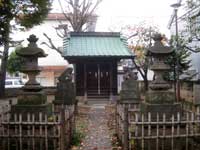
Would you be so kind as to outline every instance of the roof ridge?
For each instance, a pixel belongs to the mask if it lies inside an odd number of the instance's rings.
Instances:
[[[92,36],[99,37],[120,37],[120,32],[70,32],[70,36],[91,36],[94,37]]]
[[[133,52],[130,51],[128,47],[125,39],[120,37],[120,33],[118,32],[71,32],[71,34],[69,38],[65,37],[64,39],[63,46],[63,55],[65,58],[82,57],[80,58],[91,57],[107,57],[126,58],[133,58],[134,56]]]

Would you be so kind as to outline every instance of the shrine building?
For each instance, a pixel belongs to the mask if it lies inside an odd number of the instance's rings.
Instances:
[[[118,66],[118,62],[122,59],[133,59],[134,55],[128,48],[126,40],[122,38],[118,32],[70,32],[68,36],[64,38],[63,51],[63,56],[69,63],[74,65],[74,74],[76,90],[76,96],[82,96],[86,98],[110,98],[115,95],[117,95],[117,89],[118,85],[117,78],[118,72],[117,70]]]

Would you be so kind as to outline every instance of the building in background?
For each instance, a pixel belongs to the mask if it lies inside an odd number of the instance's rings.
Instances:
[[[54,45],[62,51],[63,43],[63,38],[59,37],[57,33],[58,33],[62,34],[63,30],[63,29],[70,30],[71,30],[69,23],[67,22],[63,13],[49,13],[46,19],[39,25],[35,26],[31,29],[27,30],[20,28],[20,30],[15,31],[14,30],[11,36],[14,41],[24,41],[21,43],[23,46],[27,46],[27,40],[26,40],[31,34],[35,34],[39,39],[37,43],[38,47],[42,48],[48,56],[44,58],[40,58],[38,61],[40,67],[41,66],[42,71],[38,77],[38,81],[44,86],[55,86],[56,79],[63,69],[67,67],[68,63],[66,59],[65,61],[62,56],[55,50],[48,47],[48,46],[42,43],[46,42],[48,45],[48,40],[44,35],[44,34],[48,35],[51,39]],[[97,16],[94,16],[88,24],[86,24],[87,28],[87,31],[94,31],[96,27]],[[18,74],[11,75],[7,74],[9,78],[13,77],[13,78],[17,76],[23,79],[23,81],[26,81],[26,76],[22,74]],[[16,48],[12,47],[9,53],[10,53]]]
[[[178,14],[180,14],[177,21],[178,27],[178,35],[182,37],[183,38],[187,39],[192,36],[191,33],[200,28],[200,14],[199,16],[200,8],[200,2],[196,7],[192,7],[186,10],[185,7],[186,3],[183,3],[186,1],[183,1],[181,6],[178,10]],[[190,50],[191,54],[189,58],[191,61],[191,68],[190,66],[189,72],[195,72],[195,78],[193,75],[191,79],[196,80],[200,79],[200,52],[197,53]],[[172,18],[171,18],[168,26],[171,32],[171,35],[176,35],[176,19],[173,15]],[[190,42],[188,46],[195,50],[195,47],[199,47],[200,49],[200,41],[196,40],[197,41]],[[186,75],[183,75],[180,77],[183,78],[186,76],[188,77],[187,72]],[[195,36],[198,36],[196,37],[200,39],[200,34]],[[191,22],[191,24],[188,23]],[[198,2],[197,0],[196,2]]]
[[[65,66],[42,66],[40,67],[41,71],[40,73],[37,77],[37,81],[43,86],[49,87],[52,86],[56,86],[58,81],[58,77],[62,74],[61,73],[68,67],[64,65]]]
[[[179,2],[183,2],[181,6],[178,10],[178,16],[179,16],[177,20],[178,30],[178,35],[188,40],[188,39],[192,37],[194,39],[196,38],[196,40],[189,40],[192,41],[187,46],[192,48],[192,50],[196,50],[196,48],[200,48],[200,36],[200,32],[196,32],[200,27],[200,1],[196,0],[192,1],[197,4],[195,7],[190,7],[190,8],[186,10],[186,5],[185,0],[179,0]],[[198,101],[196,99],[200,100],[199,99],[199,91],[200,71],[200,52],[197,53],[190,50],[191,54],[189,58],[191,61],[191,67],[184,74],[180,75],[180,80],[182,80],[181,84],[181,88],[180,92],[181,96],[182,99],[188,101],[195,103]],[[175,18],[172,17],[168,26],[170,30],[172,35],[176,35],[176,22]],[[195,35],[194,33],[199,33]]]
[[[35,26],[29,30],[26,30],[22,31],[23,29],[16,31],[15,31],[11,34],[11,38],[12,36],[13,40],[18,41],[24,40],[22,43],[23,47],[27,45],[27,41],[26,38],[28,38],[30,34],[35,34],[39,39],[37,43],[38,47],[42,48],[48,56],[44,58],[39,59],[39,65],[42,66],[46,66],[44,65],[50,66],[54,66],[58,65],[58,66],[62,65],[66,65],[68,64],[66,60],[64,60],[62,56],[55,50],[52,49],[47,46],[48,45],[43,44],[44,42],[48,44],[49,43],[48,39],[44,36],[44,34],[49,35],[47,36],[51,38],[53,44],[62,51],[63,42],[63,38],[58,36],[57,32],[58,33],[62,33],[64,28],[67,30],[72,30],[70,27],[69,23],[65,18],[64,14],[62,13],[49,13],[47,17],[43,22],[42,24]],[[90,31],[94,31],[96,26],[97,16],[94,16],[91,21],[87,24],[88,28],[86,28]]]

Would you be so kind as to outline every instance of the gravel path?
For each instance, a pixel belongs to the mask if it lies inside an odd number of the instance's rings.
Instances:
[[[82,143],[82,150],[112,150],[111,139],[110,135],[109,134],[109,130],[107,124],[108,121],[106,115],[104,106],[92,106],[92,107],[88,114],[89,122],[88,128],[88,132],[85,138]]]

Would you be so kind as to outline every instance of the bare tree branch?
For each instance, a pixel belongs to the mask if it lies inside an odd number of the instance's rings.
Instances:
[[[194,50],[193,48],[186,46],[182,47],[184,48],[185,47],[187,49],[195,53],[196,53],[200,52],[199,48],[198,50]]]
[[[57,31],[55,27],[56,33],[60,38],[64,38],[64,34],[60,34],[58,31],[58,29]]]
[[[60,49],[53,44],[55,43],[53,43],[51,38],[45,33],[42,34],[48,39],[49,44],[48,44],[45,42],[40,43],[43,44],[47,46],[52,49],[56,50],[58,53],[62,55],[62,51],[60,51]]]
[[[69,14],[67,15],[64,10],[64,9],[60,0],[58,0],[59,4],[61,8],[62,12],[66,19],[67,20],[71,23],[71,18]],[[71,1],[72,0],[70,0],[70,1]],[[70,4],[70,3],[69,2],[69,4]]]
[[[85,28],[83,28],[85,24],[91,22],[89,21],[93,21],[93,17],[97,17],[94,14],[94,12],[102,0],[96,0],[96,2],[93,1],[95,0],[81,0],[83,1],[77,0],[65,0],[65,2],[67,5],[67,7],[64,7],[63,2],[62,4],[61,0],[58,0],[61,10],[67,22],[68,21],[70,23],[74,31],[77,32],[85,31],[88,27],[87,25]],[[62,24],[57,27],[54,27],[58,36],[61,38],[65,37],[67,35],[68,31],[69,30],[64,27],[64,24],[60,23]],[[52,40],[47,34],[43,33],[43,35],[47,38],[48,42],[49,43],[43,42],[41,43],[52,49],[56,50],[59,54],[62,54],[62,52],[59,48],[55,46]],[[59,32],[58,29],[63,29],[64,31],[64,33]]]
[[[63,38],[67,35],[68,29],[68,27],[63,27],[66,25],[62,24],[60,25],[56,26],[58,27],[52,27],[56,30],[56,34],[61,38]],[[59,32],[59,30],[63,30],[64,33]]]
[[[10,43],[10,47],[15,47],[19,45],[21,45],[24,40],[16,41],[10,40],[9,43]]]
[[[94,17],[94,12],[102,0],[96,0],[96,2],[89,0],[85,0],[79,1],[81,0],[66,0],[68,7],[64,7],[69,9],[68,10],[64,9],[63,4],[62,6],[61,0],[58,0],[59,4],[61,8],[62,12],[64,15],[66,19],[71,25],[74,31],[77,32],[83,31],[83,26],[87,23],[91,21],[92,21],[92,17]]]
[[[137,36],[138,34],[139,33],[134,33],[136,34],[133,34],[128,37],[127,36],[127,40],[132,38],[133,37]]]

